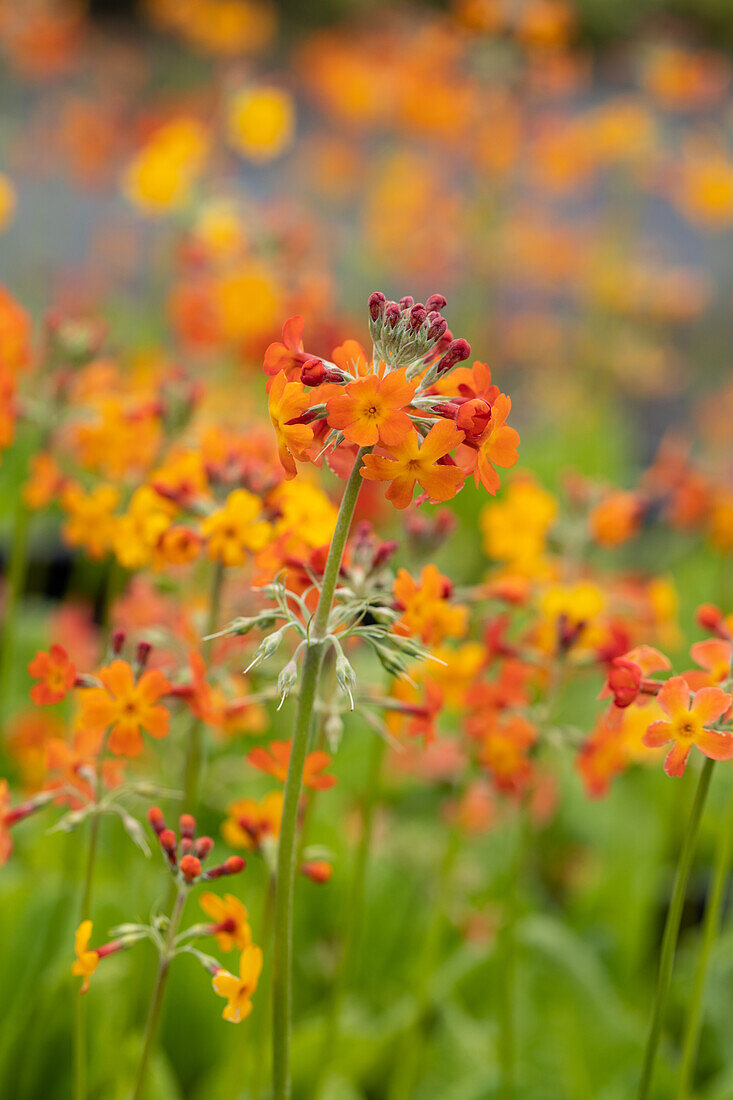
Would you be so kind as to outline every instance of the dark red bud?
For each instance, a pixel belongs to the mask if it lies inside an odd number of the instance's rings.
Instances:
[[[303,384],[312,387],[319,386],[326,380],[327,374],[327,369],[321,360],[317,358],[311,358],[301,367],[300,379]]]
[[[415,331],[420,328],[426,319],[426,312],[424,306],[417,304],[410,309],[410,320],[409,318],[410,327]]]
[[[425,304],[427,311],[440,311],[446,306],[447,302],[446,298],[442,295],[437,293],[431,295],[427,300]]]
[[[138,664],[142,669],[146,664],[152,648],[152,643],[143,640],[138,643],[136,654],[136,659]]]
[[[401,319],[401,312],[399,306],[396,302],[390,302],[386,304],[385,313],[385,321],[394,329],[399,323]]]
[[[179,824],[181,836],[190,839],[194,837],[196,825],[195,818],[186,812],[179,817]]]
[[[207,858],[213,848],[214,844],[213,839],[208,836],[202,836],[195,841],[194,846],[194,854],[203,861]]]
[[[368,304],[370,315],[373,321],[376,321],[384,312],[386,301],[385,295],[381,292],[374,292],[369,296]]]
[[[414,304],[414,298],[408,295],[400,299],[399,304],[401,310],[406,310],[410,309]]]
[[[126,630],[118,628],[113,631],[111,639],[111,647],[114,655],[119,655],[121,652],[125,642],[126,636]]]
[[[447,350],[442,357],[437,366],[437,372],[439,375],[449,370],[459,362],[466,360],[469,356],[471,352],[470,344],[464,339],[460,338],[452,341]]]
[[[157,836],[159,837],[166,828],[163,812],[159,807],[155,806],[150,808],[147,815],[150,824]]]

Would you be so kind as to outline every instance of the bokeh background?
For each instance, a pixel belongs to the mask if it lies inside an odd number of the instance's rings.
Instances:
[[[573,469],[601,483],[632,486],[663,443],[692,447],[702,470],[732,471],[733,8],[727,0],[458,0],[454,3],[267,3],[256,0],[147,0],[136,4],[0,0],[0,281],[39,319],[51,310],[104,316],[111,346],[129,373],[165,358],[215,381],[207,400],[236,427],[262,413],[261,354],[294,312],[307,317],[307,346],[326,352],[348,335],[366,339],[365,300],[374,288],[392,297],[445,293],[450,321],[513,397],[513,420],[522,435],[521,463],[554,490]],[[561,776],[562,811],[545,833],[533,884],[540,903],[523,925],[520,1044],[526,1053],[523,1096],[536,1100],[626,1100],[639,1059],[648,991],[685,796],[657,776],[635,773],[590,811],[570,760]],[[380,825],[359,950],[350,964],[343,1039],[327,1094],[331,1100],[382,1097],[431,915],[422,891],[443,842],[435,792],[415,782]],[[71,854],[62,837],[26,844],[0,880],[4,1022],[0,1030],[0,1080],[10,1096],[68,1097],[68,1047]],[[419,1099],[485,1100],[495,1094],[494,1035],[484,1016],[497,988],[491,941],[492,890],[503,874],[504,851],[489,837],[458,869],[458,886],[442,903],[454,920],[434,987]],[[230,1100],[238,1094],[238,1067],[256,1055],[244,1030],[221,1028],[197,971],[176,972],[149,1095]],[[124,1096],[136,1056],[151,975],[115,959],[96,985],[91,1078],[96,1097]],[[669,529],[620,553],[623,562],[674,577],[681,626],[689,627],[697,601],[730,598],[733,496],[727,492],[728,523],[705,544]],[[332,937],[346,906],[345,880],[337,872],[328,894],[303,894],[296,934],[309,945],[297,966],[296,1086],[318,1058],[319,1007],[328,983]],[[92,565],[79,575],[51,517],[34,534],[18,670],[46,638],[34,601],[83,596],[93,604],[101,577]],[[717,947],[703,1047],[700,1097],[728,1100],[733,1093],[729,1024],[733,1007],[733,930]],[[127,840],[112,837],[102,870],[100,928],[148,905],[160,882],[146,865],[120,886]],[[340,750],[339,786],[319,821],[324,840],[337,853],[345,846],[339,823],[359,788],[365,738],[356,736]],[[477,518],[485,501],[469,487],[455,506],[461,529],[449,552],[452,576],[475,582],[485,565]],[[21,446],[0,466],[0,518],[6,543],[25,456]],[[707,834],[685,926],[697,928],[713,834]],[[467,895],[484,915],[468,937],[459,910]],[[574,702],[576,720],[591,729],[592,684]],[[680,1012],[691,965],[683,945],[675,1011]],[[28,698],[19,676],[16,703]]]

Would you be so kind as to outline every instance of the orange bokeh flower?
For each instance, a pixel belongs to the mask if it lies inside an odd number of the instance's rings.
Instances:
[[[40,650],[28,665],[28,671],[31,676],[39,680],[30,690],[31,699],[38,705],[50,705],[60,702],[73,687],[76,679],[76,668],[63,646],[54,643],[48,652]]]
[[[271,775],[283,784],[286,780],[292,745],[292,741],[271,741],[267,750],[260,746],[251,750],[247,757],[248,763]],[[325,790],[333,786],[337,781],[335,776],[322,774],[331,762],[331,757],[327,752],[319,750],[308,754],[305,761],[303,777],[303,784],[311,789]]]
[[[110,728],[109,747],[113,753],[132,757],[139,755],[143,747],[141,729],[156,739],[163,738],[168,734],[170,717],[167,709],[158,703],[160,697],[171,691],[171,686],[159,670],[150,670],[144,673],[136,683],[131,665],[122,660],[116,660],[98,673],[104,687],[85,689],[81,697],[82,720],[92,731]]]

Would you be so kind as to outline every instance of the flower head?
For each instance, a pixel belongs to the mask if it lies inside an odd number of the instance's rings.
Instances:
[[[251,750],[247,757],[249,763],[284,783],[286,779],[292,746],[292,741],[272,741],[267,749],[260,746]],[[337,781],[335,776],[322,774],[332,761],[329,754],[321,750],[308,753],[305,761],[303,779],[303,784],[311,789],[325,790],[333,786]]]
[[[76,668],[64,647],[58,644],[53,644],[48,652],[39,650],[28,666],[28,673],[39,681],[30,690],[31,699],[38,705],[50,705],[60,702],[73,687],[76,679]]]
[[[89,979],[97,968],[99,961],[99,952],[89,949],[89,942],[91,937],[93,925],[91,920],[83,920],[77,929],[75,936],[75,946],[76,960],[72,966],[72,975],[84,977],[80,992],[85,993],[89,987]]]
[[[251,930],[248,920],[248,912],[243,903],[234,895],[228,894],[221,896],[207,891],[199,900],[202,909],[215,922],[210,932],[216,936],[220,949],[225,952],[231,951],[234,946],[243,951],[251,942]]]
[[[681,776],[685,769],[690,750],[693,745],[711,759],[720,760],[733,758],[733,735],[707,727],[720,719],[728,710],[733,700],[731,695],[716,687],[704,687],[691,696],[690,687],[683,676],[675,676],[666,681],[658,694],[658,704],[671,721],[656,721],[650,724],[643,738],[643,743],[648,747],[657,748],[670,741],[674,742],[665,760],[665,770],[668,776]]]
[[[141,729],[156,739],[166,737],[169,727],[169,711],[157,701],[171,690],[170,684],[159,670],[147,670],[136,683],[131,665],[122,660],[116,660],[98,673],[104,687],[86,689],[82,692],[81,701],[82,720],[92,731],[110,728],[109,749],[118,755],[137,756],[142,750]]]
[[[439,420],[430,430],[422,442],[415,432],[410,432],[398,445],[390,447],[388,455],[366,454],[360,474],[367,480],[391,482],[386,496],[399,509],[405,509],[411,502],[416,482],[421,486],[433,502],[441,502],[452,498],[459,491],[464,479],[464,473],[455,465],[441,462],[465,437],[450,420]]]
[[[329,425],[342,432],[346,440],[359,446],[371,446],[380,442],[388,447],[397,446],[412,433],[412,426],[409,416],[404,410],[414,396],[417,383],[406,381],[406,370],[402,369],[390,372],[380,379],[375,372],[346,385],[343,393],[331,397],[327,403]]]

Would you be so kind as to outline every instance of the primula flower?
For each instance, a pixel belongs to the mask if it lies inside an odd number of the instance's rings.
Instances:
[[[131,666],[123,660],[116,660],[98,673],[104,687],[84,690],[81,697],[82,721],[92,730],[102,730],[111,727],[109,746],[113,753],[132,757],[139,755],[143,748],[141,728],[156,739],[165,737],[169,733],[169,711],[157,702],[160,697],[171,691],[171,686],[159,670],[150,670],[144,673],[136,683]]]
[[[370,374],[346,385],[343,393],[333,396],[327,401],[328,422],[331,427],[340,430],[348,441],[361,446],[371,446],[379,442],[388,447],[397,446],[412,433],[412,426],[409,416],[404,410],[415,395],[416,382],[407,382],[406,370],[394,370],[381,379],[375,374]]]
[[[28,666],[29,675],[40,681],[31,688],[30,694],[32,701],[38,705],[50,705],[60,702],[74,686],[76,679],[76,668],[64,647],[58,644],[53,644],[48,652],[39,650]]]
[[[364,464],[361,469],[361,476],[368,480],[391,482],[386,496],[400,510],[410,505],[416,481],[421,486],[433,502],[441,502],[452,498],[459,491],[464,479],[464,474],[457,466],[443,464],[439,462],[464,439],[464,433],[459,431],[450,420],[439,420],[431,429],[420,445],[419,435],[411,431],[398,445],[391,447],[388,456],[370,454],[364,455]]]
[[[289,422],[297,419],[310,407],[311,397],[301,383],[296,381],[288,382],[285,372],[280,372],[274,379],[269,395],[269,415],[277,438],[279,458],[289,480],[297,475],[296,459],[304,462],[307,458],[307,450],[313,438],[313,429],[306,424]]]
[[[221,896],[207,891],[199,900],[202,909],[215,923],[210,932],[216,936],[219,948],[226,953],[235,947],[243,951],[251,942],[251,930],[248,920],[248,911],[240,900],[231,894]]]
[[[222,835],[228,844],[234,847],[241,847],[249,850],[261,848],[262,842],[269,838],[277,840],[280,834],[283,800],[283,793],[279,791],[271,791],[260,802],[251,798],[242,799],[230,804],[227,810],[228,815],[221,828]]]
[[[707,686],[713,686],[727,680],[731,673],[731,667],[733,663],[733,643],[720,638],[713,638],[694,643],[690,649],[690,655],[701,668],[684,672],[684,677],[692,690],[698,690]]]
[[[260,746],[251,750],[247,757],[248,762],[253,766],[271,775],[283,784],[286,780],[292,745],[292,741],[271,741],[267,750]],[[332,760],[327,752],[318,750],[307,755],[304,767],[303,784],[311,789],[324,790],[333,786],[337,781],[335,776],[322,774]]]
[[[672,740],[674,743],[666,758],[664,767],[667,775],[677,777],[684,773],[690,750],[693,744],[712,760],[733,759],[733,736],[707,727],[725,714],[733,701],[733,696],[716,687],[704,687],[692,696],[687,682],[683,676],[675,676],[666,681],[657,696],[659,705],[672,721],[656,721],[650,724],[643,738],[643,743],[649,748],[657,748]]]
[[[641,645],[612,660],[607,681],[597,698],[601,699],[613,697],[615,708],[626,708],[636,701],[640,694],[650,695],[659,692],[660,682],[649,679],[650,673],[668,670],[671,666],[669,659],[663,654],[651,646]]]
[[[101,559],[109,548],[115,529],[114,511],[119,499],[118,491],[111,485],[100,485],[87,494],[79,485],[72,483],[65,488],[61,496],[62,505],[67,514],[67,519],[62,528],[62,535],[70,546],[83,547],[92,558]]]
[[[451,583],[432,563],[422,569],[419,585],[405,569],[399,569],[394,583],[393,592],[397,605],[403,613],[393,628],[395,633],[403,636],[418,635],[425,645],[439,645],[446,637],[459,637],[466,632],[468,611],[464,606],[450,604],[449,599],[452,589]]]
[[[476,439],[468,439],[457,449],[456,460],[466,477],[473,474],[476,486],[480,483],[493,496],[500,487],[500,479],[494,467],[509,468],[516,464],[518,459],[517,448],[520,440],[517,431],[505,423],[511,409],[511,399],[506,395],[500,393],[491,407],[491,417],[484,433]]]
[[[80,993],[88,992],[90,976],[96,971],[100,957],[97,951],[89,949],[89,942],[91,937],[93,925],[91,920],[85,920],[78,926],[75,936],[75,952],[77,957],[72,966],[72,975],[84,977]]]
[[[201,532],[207,540],[207,550],[209,558],[230,567],[243,566],[247,559],[247,552],[259,551],[266,545],[272,530],[269,524],[261,518],[262,505],[257,496],[240,487],[229,494],[224,507],[206,518],[201,525]]]
[[[212,986],[218,995],[227,999],[227,1003],[221,1017],[231,1022],[238,1023],[245,1019],[250,1013],[252,1009],[251,996],[256,990],[262,967],[262,950],[254,945],[248,945],[242,952],[240,959],[239,973],[238,977],[223,969],[218,971],[212,978]]]
[[[275,376],[284,371],[286,381],[298,380],[302,366],[314,356],[305,351],[302,338],[304,326],[304,318],[298,314],[289,318],[284,322],[282,332],[282,342],[276,341],[270,344],[265,351],[264,360],[264,368],[266,375]]]

